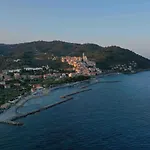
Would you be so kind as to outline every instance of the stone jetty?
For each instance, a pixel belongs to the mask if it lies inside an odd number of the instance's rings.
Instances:
[[[83,90],[77,91],[63,96],[60,96],[60,98],[66,98],[71,96],[74,95],[84,92],[92,90],[93,89],[85,89]]]
[[[30,112],[29,112],[25,114],[16,116],[11,118],[10,120],[0,121],[1,124],[5,124],[17,126],[21,126],[24,124],[20,122],[16,122],[15,120],[27,117],[27,116],[35,114],[45,110],[53,107],[61,104],[73,99],[73,97],[68,97],[67,99],[57,102],[57,103],[45,106],[37,110]]]
[[[73,97],[70,97],[62,101],[58,102],[57,103],[46,106],[43,107],[39,109],[25,114],[17,116],[11,119],[11,121],[15,121],[15,120],[27,117],[27,116],[35,114],[42,111],[53,107],[66,102],[73,99]]]
[[[95,81],[97,82],[90,83],[87,85],[79,87],[80,89],[84,89],[89,87],[90,86],[101,83],[113,83],[122,82],[120,81]]]
[[[5,124],[17,126],[22,126],[24,124],[20,122],[8,121],[0,121],[1,124]]]

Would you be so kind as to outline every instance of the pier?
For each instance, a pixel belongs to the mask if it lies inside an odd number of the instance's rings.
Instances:
[[[24,102],[29,101],[28,100],[28,99],[26,100],[22,103],[19,105],[18,106],[15,110],[16,114],[15,116],[12,116],[12,118],[7,119],[9,120],[1,120],[0,123],[12,125],[16,126],[20,126],[24,124],[23,123],[17,122],[15,122],[15,120],[27,117],[28,116],[35,114],[48,109],[56,106],[71,100],[74,98],[70,96],[77,94],[78,94],[83,92],[93,90],[91,89],[82,89],[84,90],[77,91],[70,94],[68,94],[60,97],[64,99],[65,100],[60,101],[50,105],[45,106],[37,110],[29,112],[24,114],[20,114],[18,111],[19,108],[23,106]]]
[[[89,86],[101,83],[117,83],[122,81],[97,81],[93,83],[88,84],[90,85]]]
[[[120,81],[95,81],[97,82],[89,83],[86,85],[79,87],[80,89],[84,89],[89,87],[90,86],[101,83],[113,83],[122,82]]]
[[[20,122],[8,121],[0,121],[1,124],[5,124],[17,126],[22,126],[24,124]]]
[[[80,89],[84,89],[88,87],[88,85],[84,86],[81,86]]]
[[[70,96],[87,91],[93,90],[91,89],[83,89],[85,90],[81,90],[64,96],[61,96],[61,98],[68,98],[66,99],[53,104],[45,106],[37,110],[30,112],[29,112],[25,114],[19,115],[12,118],[11,117],[11,121],[7,121],[1,122],[0,123],[5,123],[13,125],[24,125],[22,123],[14,122],[15,120],[27,117],[27,116],[35,114],[45,110],[56,106],[71,100],[74,98]]]
[[[71,96],[74,95],[84,92],[92,90],[93,89],[85,89],[83,90],[77,91],[63,96],[60,96],[60,98],[66,98]]]
[[[78,90],[69,94],[67,94],[59,97],[64,100],[62,100],[53,104],[48,105],[41,108],[37,110],[32,111],[24,114],[19,113],[18,110],[21,107],[29,100],[35,96],[31,95],[27,97],[22,101],[16,104],[16,106],[14,106],[10,109],[9,110],[8,114],[6,115],[9,115],[12,111],[12,115],[9,117],[10,116],[6,116],[6,119],[5,116],[2,116],[0,119],[0,123],[5,124],[13,125],[15,126],[19,126],[23,125],[23,123],[17,122],[15,120],[27,117],[28,116],[38,113],[45,110],[56,106],[66,102],[73,99],[73,97],[72,96],[77,94],[92,90],[93,89],[87,87],[89,86],[100,83],[110,83],[121,82],[119,81],[96,81],[98,82],[91,83],[87,85],[82,85],[80,88],[79,86],[80,90]]]
[[[73,97],[69,97],[69,98],[62,101],[58,102],[57,103],[45,106],[39,109],[25,114],[17,116],[12,118],[11,121],[15,121],[15,120],[27,117],[27,116],[35,114],[45,110],[53,107],[61,104],[73,99]]]
[[[117,83],[122,81],[102,81],[99,83]]]
[[[72,97],[70,97],[66,99],[58,102],[57,103],[45,106],[37,110],[29,112],[25,114],[16,116],[13,117],[9,120],[0,121],[1,124],[5,124],[17,126],[21,126],[24,124],[20,122],[15,122],[15,120],[27,117],[27,116],[35,114],[48,109],[61,104],[71,100],[74,98]]]

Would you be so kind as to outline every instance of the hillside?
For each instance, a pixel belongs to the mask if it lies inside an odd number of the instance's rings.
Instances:
[[[68,55],[73,56],[81,56],[84,51],[85,55],[90,59],[96,61],[97,65],[100,69],[110,69],[111,66],[119,64],[126,64],[134,60],[137,64],[137,68],[140,69],[149,69],[150,67],[150,60],[143,57],[127,49],[124,49],[120,47],[115,46],[103,47],[100,46],[95,44],[82,44],[70,43],[59,41],[53,41],[49,42],[43,41],[37,41],[35,42],[16,44],[9,44],[11,45],[4,44],[0,44],[0,69],[21,67],[24,66],[38,66],[48,64],[54,67],[66,67],[66,64],[61,65],[63,64],[60,62],[60,56],[64,56]],[[14,58],[15,59],[19,59],[22,61],[18,63],[13,63]],[[57,56],[57,60],[53,61],[55,60],[52,58],[56,58]]]

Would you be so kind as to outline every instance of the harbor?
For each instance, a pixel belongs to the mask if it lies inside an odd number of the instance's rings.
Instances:
[[[23,102],[18,103],[17,105],[13,107],[8,110],[6,111],[8,111],[7,114],[9,113],[9,115],[7,115],[4,117],[0,117],[0,123],[2,124],[6,124],[16,126],[20,126],[24,125],[24,124],[20,122],[16,122],[16,120],[27,117],[28,116],[36,114],[48,109],[49,109],[56,106],[69,101],[74,99],[72,98],[74,97],[70,97],[72,96],[76,94],[77,94],[88,91],[93,90],[91,89],[83,89],[85,90],[81,90],[65,95],[60,97],[64,97],[62,98],[65,99],[52,104],[44,106],[36,110],[35,110],[22,114],[18,111],[21,107],[23,107],[25,103],[29,101],[29,100],[33,98],[33,97],[30,96],[22,101]]]
[[[35,114],[45,110],[56,106],[71,100],[73,100],[73,97],[70,97],[66,99],[51,105],[45,106],[39,109],[25,114],[17,116],[12,118],[11,121],[13,121],[23,118],[27,117],[27,116]]]
[[[30,101],[35,100],[37,103],[39,98],[40,98],[43,103],[44,101],[43,96],[45,96],[44,91],[43,94],[38,94],[34,95],[34,94],[28,96],[21,100],[3,113],[1,114],[0,115],[0,123],[5,124],[17,126],[21,126],[24,124],[20,122],[16,122],[16,120],[27,117],[28,116],[33,115],[35,114],[51,108],[66,102],[74,99],[73,95],[74,96],[81,93],[90,91],[93,89],[91,88],[87,88],[96,84],[103,83],[116,83],[121,81],[103,81],[92,79],[90,80],[89,80],[78,82],[67,84],[60,85],[56,87],[51,87],[49,90],[49,95],[53,95],[55,92],[56,96],[56,100],[50,104],[48,104],[48,103],[43,106],[41,104],[40,108],[34,109],[26,112],[22,112],[19,110],[22,110],[27,103],[30,103]],[[60,91],[64,91],[65,88],[67,92],[60,92],[61,95],[57,94]],[[62,99],[64,100],[59,100]]]

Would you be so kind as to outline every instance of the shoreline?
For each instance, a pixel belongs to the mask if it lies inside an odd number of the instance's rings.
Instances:
[[[58,85],[54,87],[44,89],[44,90],[48,90],[49,91],[48,93],[64,88],[75,86],[80,86],[78,87],[79,91],[73,92],[74,93],[64,95],[65,97],[63,98],[70,98],[71,95],[73,95],[83,92],[91,90],[92,89],[88,89],[88,87],[102,82],[103,83],[108,83],[112,82],[110,83],[119,82],[117,81],[107,81],[109,82],[105,81],[106,82],[100,81],[92,82],[93,80],[101,78],[107,76],[116,75],[119,73],[108,73],[110,74],[106,73],[108,74],[104,74],[92,77],[92,78],[86,80],[74,82],[69,83],[65,83]],[[20,108],[26,103],[30,100],[36,98],[45,96],[44,92],[41,93],[43,94],[37,95],[32,95],[32,94],[25,97],[17,103],[15,104],[7,110],[3,113],[1,114],[0,115],[0,123],[6,122],[10,123],[14,117],[17,117],[21,115],[25,115],[18,112],[19,107]],[[11,116],[10,114],[10,116],[6,116],[6,120],[5,117],[5,113],[7,114],[7,111],[12,110],[10,109],[14,109],[15,112],[12,113],[15,113]],[[1,115],[3,115],[2,119],[1,120]],[[28,112],[29,114],[32,112]],[[46,107],[48,106],[43,106]]]
[[[17,122],[14,121],[16,120],[27,117],[28,116],[35,114],[48,109],[61,104],[71,100],[74,98],[72,97],[70,97],[66,99],[55,103],[50,105],[48,105],[38,109],[38,110],[33,111],[17,116],[16,116],[10,119],[9,124],[13,125],[17,125],[18,127],[18,123],[20,125],[23,125],[23,123]]]
[[[19,107],[20,108],[26,103],[30,100],[35,98],[36,100],[36,98],[46,96],[46,95],[43,91],[42,94],[38,95],[31,95],[33,94],[28,95],[25,97],[24,97],[17,102],[17,103],[12,105],[11,107],[7,109],[2,113],[0,115],[0,123],[10,121],[11,119],[12,118],[17,116],[21,113],[18,112]],[[48,88],[44,89],[49,91],[48,94],[51,92],[56,91],[54,90],[58,90],[60,89],[69,87],[77,85],[81,83],[87,82],[87,79],[85,82],[85,80],[80,82],[79,81],[77,82],[73,82],[68,84],[68,83],[63,84],[55,86],[56,87]]]
[[[92,90],[93,89],[87,89],[83,90],[80,90],[69,94],[64,97],[61,98],[65,99],[52,104],[44,106],[36,110],[31,111],[24,114],[14,116],[10,118],[8,119],[10,120],[6,120],[0,121],[0,123],[12,125],[17,126],[21,126],[24,124],[20,122],[15,122],[15,120],[16,120],[27,117],[28,116],[33,115],[40,112],[56,106],[66,102],[74,99],[75,98],[70,96],[72,96],[80,93],[85,92]]]

